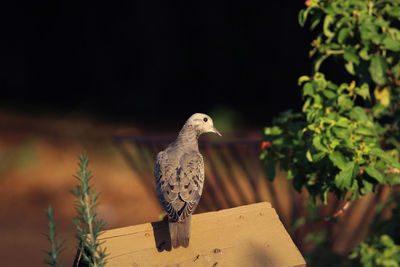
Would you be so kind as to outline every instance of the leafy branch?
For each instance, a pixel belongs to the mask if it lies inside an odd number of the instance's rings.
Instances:
[[[308,192],[310,206],[314,209],[318,200],[327,205],[329,192],[343,200],[343,208],[325,219],[330,222],[345,211],[353,200],[368,193],[374,193],[379,184],[393,186],[400,183],[400,118],[400,0],[307,0],[305,9],[301,10],[298,17],[300,25],[316,31],[316,36],[311,45],[309,55],[313,60],[313,71],[311,75],[304,75],[299,78],[299,85],[302,89],[303,106],[300,112],[286,111],[274,119],[271,126],[264,128],[261,159],[265,166],[267,177],[272,181],[275,177],[275,169],[277,165],[287,172],[287,178],[292,180],[294,188],[300,192],[304,187]],[[351,256],[365,266],[400,266],[398,234],[391,232],[380,232],[379,235],[373,235],[359,246]],[[333,262],[337,265],[340,256],[332,251],[330,239],[325,231],[315,231],[308,234],[304,240],[316,244],[308,257],[310,265]],[[328,75],[321,72],[321,65],[333,62],[347,71],[350,77],[348,81],[340,84],[328,79]],[[392,215],[393,221],[383,223],[392,227],[398,224],[400,218]],[[295,222],[305,224],[305,219]],[[326,61],[333,57],[336,61]]]
[[[400,30],[396,28],[400,19],[400,1],[335,0],[313,0],[305,2],[308,6],[299,13],[299,22],[304,27],[309,20],[310,29],[315,29],[321,24],[321,31],[313,42],[310,56],[315,57],[314,65],[315,73],[310,76],[302,76],[298,79],[302,89],[304,103],[301,113],[285,112],[273,121],[273,126],[264,128],[264,141],[272,143],[270,147],[262,152],[261,159],[266,165],[267,174],[270,179],[274,178],[274,167],[279,161],[279,166],[287,171],[288,178],[293,180],[294,187],[299,191],[303,187],[307,187],[312,204],[319,198],[326,204],[328,192],[332,192],[342,199],[351,191],[350,201],[369,192],[374,192],[377,184],[386,184],[393,185],[400,182],[400,165],[399,161],[400,139],[399,121],[400,109],[400,88],[397,84],[400,76]],[[318,72],[320,65],[329,56],[335,56],[353,78],[349,83],[336,84],[325,78],[325,74]]]

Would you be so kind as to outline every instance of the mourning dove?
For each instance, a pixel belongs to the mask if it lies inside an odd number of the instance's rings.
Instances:
[[[203,158],[198,149],[198,139],[201,134],[211,132],[222,136],[214,126],[212,119],[207,114],[195,113],[187,120],[175,141],[170,144],[165,150],[158,153],[154,171],[157,195],[163,208],[166,212],[168,216],[170,236],[173,248],[178,248],[179,246],[188,247],[190,236],[190,232],[191,216],[198,204],[201,196],[204,182],[204,165]]]

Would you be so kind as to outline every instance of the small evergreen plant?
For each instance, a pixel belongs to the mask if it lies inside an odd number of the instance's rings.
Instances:
[[[74,205],[77,215],[73,219],[77,231],[76,238],[78,239],[79,243],[78,249],[80,253],[79,260],[80,266],[99,267],[105,266],[106,262],[106,249],[100,247],[101,243],[98,238],[104,228],[104,221],[98,217],[98,215],[95,210],[98,203],[99,195],[94,187],[90,182],[93,177],[89,168],[88,169],[89,160],[85,152],[79,158],[79,169],[74,177],[79,181],[75,188],[71,190],[72,193],[76,198]],[[52,208],[49,208],[47,212],[49,220],[49,234],[46,234],[51,245],[50,250],[46,253],[50,256],[44,261],[48,264],[54,267],[61,266],[59,262],[59,255],[62,250],[62,243],[56,240],[55,227]]]
[[[61,253],[64,249],[63,245],[65,241],[60,241],[58,238],[55,225],[53,213],[53,209],[50,205],[46,211],[46,213],[49,221],[48,225],[48,229],[49,233],[48,234],[44,234],[49,242],[50,243],[50,247],[49,251],[45,251],[45,252],[48,256],[45,258],[44,263],[54,267],[61,267],[62,265],[59,258]]]

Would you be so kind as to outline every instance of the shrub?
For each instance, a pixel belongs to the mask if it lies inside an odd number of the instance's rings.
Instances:
[[[327,193],[334,193],[339,199],[351,201],[370,192],[375,193],[377,185],[387,184],[391,186],[400,183],[400,165],[399,161],[400,139],[399,119],[400,113],[400,0],[307,0],[305,9],[299,12],[299,24],[316,31],[316,37],[311,44],[310,57],[314,58],[312,75],[299,77],[298,83],[302,88],[303,105],[301,112],[286,111],[274,119],[272,125],[264,129],[261,159],[265,164],[267,176],[272,181],[275,176],[275,168],[277,164],[287,172],[287,178],[292,179],[294,188],[300,192],[305,187],[309,194],[309,205],[314,206],[318,200],[327,205]],[[373,227],[372,235],[353,252],[352,258],[359,259],[359,263],[365,266],[400,266],[400,257],[393,257],[399,253],[399,247],[391,234],[377,231]],[[322,259],[326,266],[332,258],[337,265],[337,256],[329,247],[325,234],[316,232],[308,235],[318,247],[309,254],[310,265]],[[326,78],[330,75],[321,71],[327,63],[334,64],[348,73],[349,80],[341,84]],[[394,214],[391,220],[386,222],[393,226],[399,223]]]
[[[271,146],[262,152],[261,158],[266,164],[268,177],[272,180],[276,163],[286,170],[296,189],[307,188],[313,201],[320,197],[325,204],[328,191],[343,199],[347,192],[351,192],[351,199],[369,192],[374,192],[377,184],[397,184],[400,180],[400,165],[399,161],[400,137],[399,124],[400,107],[400,31],[395,27],[399,25],[400,11],[400,1],[382,1],[350,0],[324,1],[312,0],[307,2],[309,6],[300,12],[299,21],[301,25],[309,24],[312,30],[322,23],[321,30],[312,44],[310,55],[315,58],[313,75],[299,77],[299,83],[302,87],[304,105],[300,113],[285,112],[275,119],[272,127],[264,128],[264,140],[270,142]],[[329,57],[335,57],[353,78],[347,83],[337,84],[327,79],[325,74],[319,72],[320,66]]]

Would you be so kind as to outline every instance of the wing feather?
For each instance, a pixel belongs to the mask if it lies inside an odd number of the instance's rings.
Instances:
[[[157,194],[164,209],[167,213],[170,221],[180,221],[188,217],[193,213],[199,202],[202,192],[204,181],[204,164],[202,155],[198,151],[193,151],[189,153],[185,153],[178,161],[169,160],[168,155],[165,151],[158,153],[155,169],[155,175]]]

